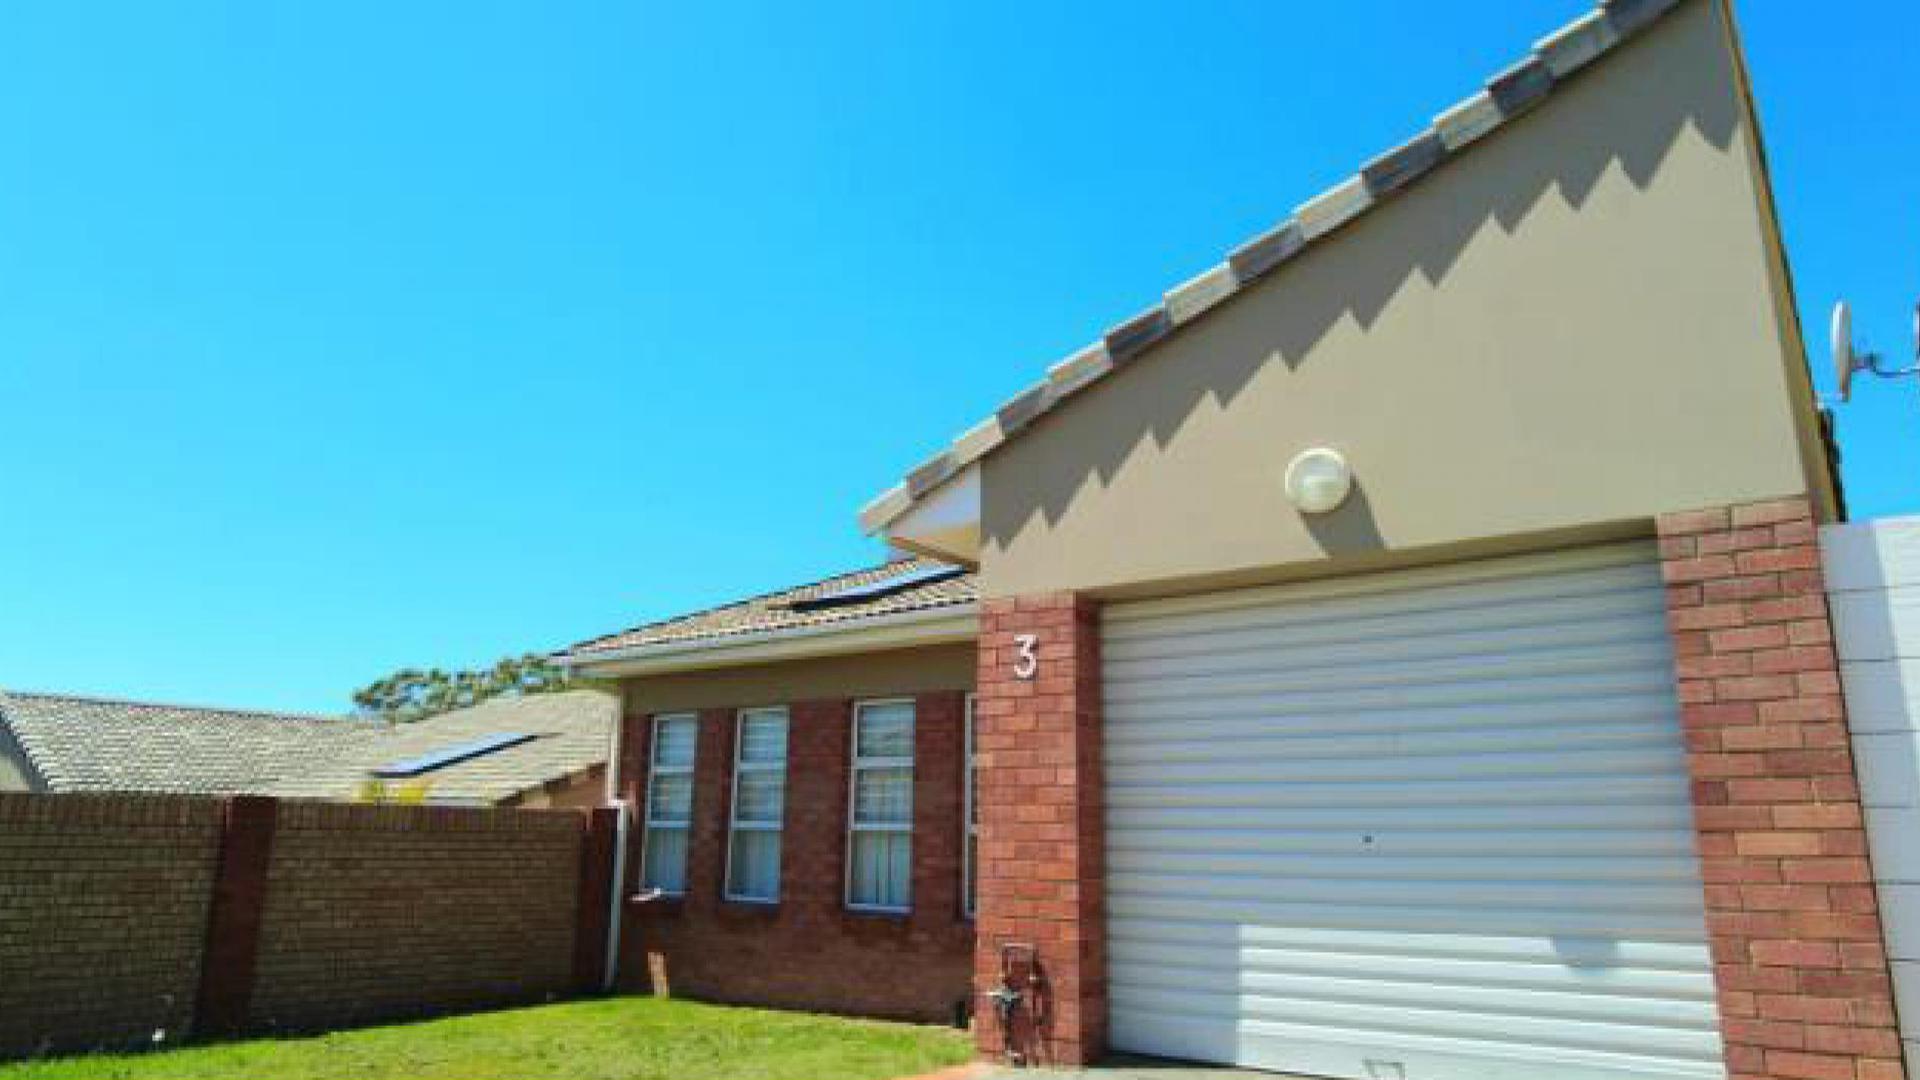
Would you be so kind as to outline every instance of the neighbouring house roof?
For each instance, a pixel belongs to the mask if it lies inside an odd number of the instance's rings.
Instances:
[[[358,796],[370,780],[383,779],[396,786],[423,783],[427,802],[496,804],[552,786],[574,782],[606,764],[612,730],[619,716],[618,697],[601,691],[584,689],[491,699],[474,706],[406,724],[383,725],[373,738],[357,743],[306,772],[283,779],[271,793],[285,797],[349,800]],[[381,772],[405,772],[404,776],[380,777]]]
[[[1282,223],[1231,251],[1221,263],[1167,292],[1159,303],[1117,324],[1098,340],[1054,365],[1047,374],[909,473],[904,480],[869,502],[860,512],[860,527],[871,534],[885,530],[929,495],[1047,413],[1129,363],[1160,342],[1465,151],[1491,133],[1545,101],[1559,85],[1675,8],[1683,0],[1601,0],[1598,7],[1537,42],[1530,54],[1489,80],[1481,91],[1439,114],[1426,129],[1367,163],[1356,174],[1303,203]]]
[[[306,715],[201,708],[38,693],[0,692],[0,725],[19,748],[37,783],[52,792],[129,791],[204,794],[268,793],[282,779],[318,767],[335,756],[378,737],[385,725],[362,721]]]
[[[926,559],[902,559],[835,576],[706,610],[636,627],[576,644],[561,653],[563,660],[581,661],[647,647],[726,640],[781,632],[858,626],[881,618],[972,605],[977,597],[975,575],[965,569]]]

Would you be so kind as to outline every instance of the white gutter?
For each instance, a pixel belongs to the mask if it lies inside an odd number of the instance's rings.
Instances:
[[[619,797],[622,720],[617,713],[610,727],[608,759],[604,772],[606,804],[615,809],[617,814],[611,878],[608,901],[608,924],[603,969],[602,992],[613,992],[617,978],[623,906],[621,902],[624,886],[629,819],[627,804]]]
[[[587,676],[604,678],[728,667],[795,659],[975,640],[977,636],[977,603],[969,602],[888,615],[853,618],[840,621],[686,641],[676,641],[555,656],[555,664]]]

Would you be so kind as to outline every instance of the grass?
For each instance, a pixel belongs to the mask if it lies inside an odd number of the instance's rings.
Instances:
[[[128,1055],[97,1055],[0,1065],[0,1080],[495,1080],[883,1080],[936,1070],[967,1061],[973,1051],[966,1035],[953,1029],[709,1005],[642,996],[551,1005],[295,1038],[250,1040]]]

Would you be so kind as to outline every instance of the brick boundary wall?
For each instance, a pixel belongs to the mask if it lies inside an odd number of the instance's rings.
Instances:
[[[1801,498],[1664,515],[1656,521],[1690,766],[1722,1030],[1731,1080],[1904,1080],[1892,993],[1835,653],[1814,520],[1808,500]]]
[[[214,883],[194,1023],[195,1034],[205,1036],[234,1035],[246,1030],[256,968],[265,895],[279,804],[271,798],[242,796],[223,801],[219,864]]]
[[[260,920],[258,955],[247,1026],[252,1030],[307,1031],[558,999],[573,992],[582,840],[579,812],[302,802],[281,805]]]
[[[64,796],[0,793],[0,1059],[87,1050],[98,1046],[135,1047],[180,1039],[192,1025],[209,909],[220,850],[222,807],[216,800],[177,797]]]
[[[1003,947],[1012,943],[1036,946],[1042,984],[1041,1014],[1037,1026],[1031,1004],[1025,1003],[1005,1033],[994,1010],[981,999],[975,1027],[980,1053],[999,1056],[1010,1045],[1032,1063],[1083,1066],[1105,1052],[1107,1017],[1099,624],[1097,604],[1073,593],[1053,593],[982,602],[980,616],[976,745],[980,826],[978,903],[974,979],[976,996],[1000,986]],[[1016,636],[1036,635],[1032,678],[1020,677],[1021,647]]]
[[[735,902],[724,897],[736,708],[700,709],[685,895],[628,906],[620,970],[621,988],[695,999],[947,1023],[967,1004],[974,929],[960,909],[964,689],[871,697],[913,697],[916,719],[911,911],[905,914],[855,913],[845,903],[852,698],[786,702],[789,723],[779,902]],[[652,713],[625,717],[622,741],[622,796],[641,809],[630,835],[627,896],[640,891]]]
[[[0,1058],[142,1047],[187,1038],[318,1028],[544,1000],[598,988],[608,892],[588,893],[611,872],[581,865],[586,858],[611,852],[614,812],[345,805],[242,796],[229,799],[144,795],[0,794]]]

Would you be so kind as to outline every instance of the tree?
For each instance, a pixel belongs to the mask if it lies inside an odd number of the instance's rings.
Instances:
[[[486,669],[449,672],[442,669],[403,668],[353,693],[354,712],[360,716],[404,723],[471,706],[498,695],[521,696],[584,687],[590,683],[575,678],[537,653],[503,658]]]

